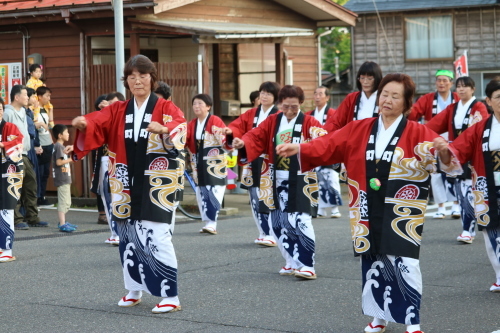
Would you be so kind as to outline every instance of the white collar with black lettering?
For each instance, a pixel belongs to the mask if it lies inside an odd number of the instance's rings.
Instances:
[[[399,124],[403,118],[402,113],[386,130],[382,120],[382,114],[378,120],[378,132],[376,137],[375,150],[375,159],[381,159],[382,155],[394,134]]]
[[[144,114],[149,100],[150,94],[143,103],[140,108],[139,108],[135,99],[134,97],[134,141],[137,142],[138,140],[140,130],[142,121],[143,121],[144,115]]]

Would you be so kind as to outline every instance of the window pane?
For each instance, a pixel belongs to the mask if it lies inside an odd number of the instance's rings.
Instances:
[[[253,44],[238,44],[238,53],[239,69],[240,73],[271,71],[275,71],[275,51],[274,44],[270,43],[263,44],[259,43]]]
[[[258,90],[261,84],[266,81],[276,81],[276,73],[267,73],[265,74],[240,74],[239,77],[240,98],[242,103],[250,103],[249,96],[252,91]]]
[[[414,59],[429,58],[428,28],[428,21],[427,17],[411,17],[405,19],[406,25],[406,59]]]
[[[445,16],[430,16],[429,19],[430,38],[429,42],[430,52],[430,58],[453,58],[453,47],[452,24],[452,19],[450,15]]]

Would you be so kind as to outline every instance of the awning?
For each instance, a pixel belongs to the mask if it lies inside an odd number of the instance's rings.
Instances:
[[[202,37],[211,37],[218,40],[227,39],[269,38],[277,38],[301,36],[309,36],[314,35],[315,31],[310,29],[285,27],[262,25],[234,23],[228,22],[184,21],[185,20],[147,19],[136,18],[138,19],[129,19],[133,27],[144,29],[151,29],[196,35]]]

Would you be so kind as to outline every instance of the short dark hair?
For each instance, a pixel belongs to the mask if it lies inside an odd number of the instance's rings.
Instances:
[[[356,85],[359,91],[362,91],[362,86],[360,81],[359,80],[361,75],[371,76],[374,77],[374,84],[372,92],[378,90],[381,81],[383,77],[383,75],[380,67],[377,63],[370,61],[365,61],[360,67],[357,73],[356,80]]]
[[[253,105],[256,99],[259,98],[260,92],[258,91],[253,91],[252,93],[251,91],[249,98],[251,102],[252,106]]]
[[[11,102],[15,100],[15,96],[19,95],[22,91],[22,90],[26,90],[28,88],[24,85],[14,85],[11,90],[10,94],[10,98]]]
[[[58,135],[64,133],[64,131],[68,129],[66,125],[61,124],[57,124],[53,127],[52,131],[55,138],[58,139]]]
[[[127,80],[128,76],[135,70],[142,74],[150,74],[151,78],[151,89],[153,92],[156,88],[157,82],[157,70],[153,62],[147,57],[143,55],[139,54],[134,56],[129,59],[125,65],[124,70],[124,75],[122,78],[122,80],[126,89],[130,90]]]
[[[35,70],[39,68],[42,69],[42,66],[39,64],[32,64],[31,66],[30,64],[29,71],[31,73],[33,73]]]
[[[32,88],[28,87],[26,88],[28,97],[30,98],[31,96],[36,94],[36,91]]]
[[[304,93],[301,87],[293,85],[285,85],[280,90],[278,95],[278,99],[279,103],[283,103],[281,102],[286,98],[298,98],[300,104],[304,103],[305,97]]]
[[[392,82],[396,82],[402,84],[404,89],[403,95],[404,101],[404,108],[403,115],[406,117],[410,113],[413,103],[416,87],[414,82],[410,76],[406,74],[400,73],[392,73],[388,74],[381,80],[377,94],[377,105],[379,104],[379,100],[383,89],[388,83]]]
[[[199,99],[203,101],[206,105],[211,107],[213,106],[213,102],[211,97],[207,94],[198,94],[192,98],[192,103],[191,103],[192,105],[195,99]]]
[[[281,88],[280,84],[276,82],[268,81],[266,81],[262,83],[259,88],[259,92],[264,91],[272,94],[274,99],[274,102],[275,104],[278,99],[278,95]]]
[[[487,97],[491,99],[494,92],[498,90],[500,90],[500,76],[497,76],[488,83],[485,89],[485,93]]]
[[[171,97],[171,88],[168,84],[163,81],[159,81],[158,84],[158,86],[154,92],[155,93],[160,95],[165,99],[167,99]]]
[[[323,86],[319,86],[314,90],[319,89],[323,89],[326,91],[324,91],[326,96],[329,96],[330,95],[330,91],[328,87],[321,85]]]
[[[123,94],[115,91],[116,92],[112,92],[106,95],[105,100],[110,101],[114,99],[114,98],[118,98],[119,101],[124,101],[126,100]]]
[[[99,104],[104,100],[106,100],[106,96],[108,96],[104,94],[102,95],[101,95],[95,100],[94,105],[95,110],[102,110],[99,108]]]
[[[4,102],[3,98],[0,97],[0,103],[2,106],[4,110],[5,108],[5,100]]]
[[[455,86],[458,86],[459,83],[463,83],[461,84],[466,87],[471,87],[474,91],[475,89],[475,84],[474,80],[470,77],[466,76],[463,76],[456,79]]]
[[[36,93],[37,95],[42,96],[46,94],[47,92],[52,93],[51,89],[47,87],[43,86],[42,86],[38,88],[37,87]]]

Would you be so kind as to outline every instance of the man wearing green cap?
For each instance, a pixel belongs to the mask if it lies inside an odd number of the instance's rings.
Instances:
[[[436,92],[431,92],[420,97],[414,105],[408,119],[418,121],[423,117],[424,123],[429,121],[449,105],[460,100],[459,96],[454,92],[450,92],[453,85],[454,71],[440,69],[436,71]],[[454,187],[446,180],[446,176],[442,173],[433,173],[431,176],[431,183],[432,193],[435,201],[438,205],[438,211],[434,214],[433,218],[438,219],[443,219],[447,215],[444,203],[454,201],[451,212],[453,218],[460,218],[460,208],[454,192]],[[447,140],[448,138],[448,132],[441,135]]]

